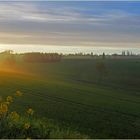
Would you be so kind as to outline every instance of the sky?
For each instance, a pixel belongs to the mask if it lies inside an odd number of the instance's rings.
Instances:
[[[108,48],[132,48],[140,48],[140,2],[124,1],[125,2],[118,1],[114,2],[108,1],[109,2],[97,1],[89,1],[91,2],[83,1],[79,1],[75,2],[73,1],[69,2],[63,1],[55,1],[49,2],[45,1],[39,2],[35,1],[27,2],[4,2],[0,1],[0,48],[5,49],[14,46],[18,46],[18,49],[22,50],[26,45],[26,50],[28,49],[27,46],[37,46],[31,49],[38,50],[38,46],[59,48],[68,47],[69,50],[75,47],[94,48],[92,47],[100,48],[99,49],[103,47]],[[42,49],[42,47],[39,48]]]

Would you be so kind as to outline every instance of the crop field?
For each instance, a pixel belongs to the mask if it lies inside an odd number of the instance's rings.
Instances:
[[[63,59],[62,61],[53,63],[31,63],[19,62],[18,66],[20,70],[14,71],[5,71],[1,70],[0,75],[0,95],[5,96],[12,95],[15,91],[20,90],[24,95],[23,97],[17,100],[16,104],[13,105],[13,108],[19,110],[21,113],[27,107],[31,107],[35,110],[35,114],[41,118],[47,118],[51,119],[56,122],[68,127],[85,135],[91,138],[140,138],[140,60],[138,59],[117,60],[109,59],[104,60],[106,70],[105,74],[101,76],[101,74],[96,68],[96,64],[102,60],[86,59]]]

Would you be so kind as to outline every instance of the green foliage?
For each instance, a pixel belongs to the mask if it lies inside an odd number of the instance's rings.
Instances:
[[[0,87],[1,85],[0,91],[1,95],[6,96],[10,94],[19,89],[26,94],[22,99],[18,99],[16,103],[12,108],[17,110],[22,113],[25,108],[33,107],[39,118],[45,118],[52,119],[56,122],[53,124],[61,124],[59,128],[63,128],[65,126],[73,132],[87,135],[91,138],[140,138],[140,111],[140,103],[139,105],[140,97],[140,89],[139,85],[140,81],[140,60],[135,59],[121,60],[112,60],[104,59],[105,63],[108,70],[108,75],[103,78],[101,86],[98,83],[98,73],[96,69],[96,65],[99,60],[86,60],[82,59],[78,60],[73,60],[69,59],[56,63],[43,64],[37,63],[33,64],[25,63],[20,63],[18,64],[29,71],[29,73],[20,74],[14,73],[11,74],[6,72],[0,73]],[[53,131],[51,134],[57,138],[59,138],[61,134],[68,134],[64,131]]]
[[[30,119],[29,121],[29,118],[22,117],[19,122],[12,122],[9,120],[4,120],[4,121],[2,124],[0,121],[0,138],[3,139],[28,139],[26,138],[35,139],[40,139],[57,138],[89,138],[85,135],[82,135],[76,131],[70,130],[67,128],[64,129],[63,126],[60,127],[56,124],[51,121],[47,120],[48,119],[43,120],[35,119]],[[29,129],[26,129],[25,130],[24,125],[26,122],[30,122],[30,126],[31,125]]]
[[[69,128],[65,128],[65,130],[62,125],[61,127],[54,123],[48,120],[46,119],[48,118],[42,119],[38,119],[33,117],[34,112],[33,109],[29,108],[25,113],[23,117],[23,115],[18,115],[20,114],[15,111],[12,111],[11,113],[10,108],[12,107],[13,101],[13,97],[11,96],[7,96],[7,97],[5,100],[1,99],[0,102],[0,138],[3,139],[24,139],[28,138],[39,139],[58,138],[89,138],[86,136],[82,135],[79,133],[78,132],[69,130]],[[15,96],[19,97],[23,95],[24,94],[19,91],[17,91],[15,95]],[[15,102],[15,97],[14,99],[14,104]]]

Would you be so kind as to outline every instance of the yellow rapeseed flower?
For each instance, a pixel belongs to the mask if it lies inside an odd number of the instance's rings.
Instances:
[[[13,97],[11,96],[7,96],[6,101],[11,103],[12,101],[13,103]]]
[[[16,91],[15,95],[19,97],[23,95],[23,93],[19,91]]]
[[[8,105],[5,103],[0,103],[0,113],[1,115],[8,112]]]
[[[17,122],[19,120],[20,116],[16,111],[12,112],[10,114],[10,119]]]
[[[24,126],[25,129],[29,129],[30,127],[30,123],[25,123]]]
[[[11,102],[7,102],[6,100],[5,104],[9,105],[10,103]]]
[[[29,115],[33,115],[34,112],[32,108],[29,108],[27,111],[27,112]]]

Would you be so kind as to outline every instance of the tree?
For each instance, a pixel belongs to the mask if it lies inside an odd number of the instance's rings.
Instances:
[[[103,79],[103,78],[106,74],[106,67],[104,62],[98,62],[96,65],[96,69],[98,73],[99,78],[98,81],[100,84],[101,82]]]
[[[105,59],[105,53],[103,51],[102,59]]]
[[[122,51],[122,56],[125,56],[126,55],[125,51]]]
[[[131,55],[130,54],[129,50],[128,52],[127,50],[127,56]]]

